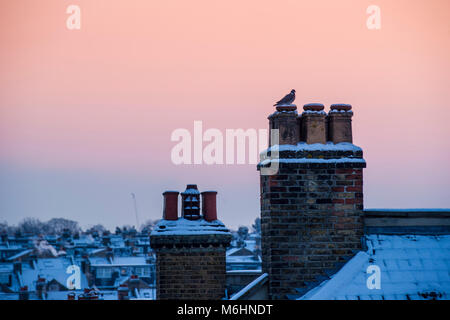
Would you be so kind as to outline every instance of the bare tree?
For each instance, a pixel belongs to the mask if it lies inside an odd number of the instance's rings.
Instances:
[[[140,229],[142,233],[150,233],[154,228],[158,221],[159,220],[148,220],[142,224]]]
[[[39,219],[35,218],[24,218],[18,225],[18,232],[22,234],[29,234],[36,235],[40,234],[44,232],[44,223],[42,223]]]
[[[60,235],[58,234],[68,233],[72,235],[80,231],[80,229],[78,225],[78,222],[62,218],[53,218],[44,224],[44,230],[46,234],[55,234]]]
[[[252,225],[252,227],[255,233],[259,233],[260,235],[261,231],[261,219],[258,217],[257,217]]]

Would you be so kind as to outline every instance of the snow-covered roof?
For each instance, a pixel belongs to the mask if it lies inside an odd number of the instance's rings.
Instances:
[[[34,265],[34,268],[27,264],[22,264],[22,271],[21,280],[23,285],[27,285],[30,289],[34,290],[36,282],[39,276],[44,278],[48,281],[55,280],[64,286],[65,286],[68,278],[71,274],[66,273],[67,267],[73,264],[69,258],[63,257],[57,258],[47,258],[37,259],[37,261]],[[81,274],[81,287],[87,287],[87,281],[86,277],[82,271]]]
[[[221,221],[217,220],[209,222],[203,219],[197,220],[191,220],[180,218],[176,220],[165,220],[163,219],[158,222],[155,227],[151,233],[152,236],[159,235],[197,235],[201,234],[203,235],[216,234],[220,234],[229,233],[229,231]]]
[[[90,257],[89,260],[91,264],[91,266],[95,267],[106,266],[139,266],[148,265],[147,260],[146,262],[146,257],[140,256],[117,256],[119,257],[114,257],[111,263],[108,258],[98,257]]]
[[[368,300],[410,300],[439,299],[450,299],[450,235],[429,236],[417,235],[368,235],[366,239],[368,250],[364,252],[360,252],[344,265],[341,270],[324,282],[304,295],[299,299],[324,300],[351,300],[355,299]],[[367,280],[373,273],[368,273],[367,268],[373,264],[380,268],[380,289],[368,289]]]
[[[226,258],[226,262],[227,264],[232,263],[260,263],[261,261],[261,260],[260,256],[253,255],[237,256],[233,256],[227,255]]]
[[[114,265],[127,266],[138,266],[147,265],[146,258],[141,256],[129,256],[127,257],[114,257],[113,262]]]
[[[250,291],[266,282],[268,278],[268,274],[267,273],[263,273],[263,274],[251,282],[242,289],[235,294],[231,297],[230,296],[230,300],[238,300],[250,292]]]
[[[73,239],[73,242],[75,246],[91,245],[95,243],[96,242],[94,238],[90,235],[82,235],[78,238],[80,239]]]
[[[0,250],[3,251],[10,251],[19,250],[23,249],[23,246],[19,245],[11,245],[8,243],[4,244],[1,244],[0,246]]]
[[[29,249],[22,251],[13,256],[12,256],[7,259],[8,261],[12,261],[19,258],[24,256],[28,254],[33,252],[33,249]]]
[[[156,300],[156,288],[150,288],[148,289],[137,289],[136,292],[137,296],[134,298],[130,293],[129,298],[131,300]],[[77,297],[84,292],[79,290],[75,291],[47,291],[48,297],[47,295],[47,300],[67,300],[67,295],[71,292],[75,293]],[[118,300],[117,290],[98,290],[99,296],[99,300]],[[16,294],[14,300],[17,300],[17,294]],[[29,300],[33,299],[31,296]],[[0,299],[2,299],[2,296],[0,296]]]
[[[0,272],[3,273],[9,273],[13,271],[13,265],[12,263],[9,263],[5,264],[0,264]]]
[[[226,255],[229,256],[252,256],[254,255],[253,251],[250,250],[246,247],[238,247],[234,248],[231,248],[226,251]]]

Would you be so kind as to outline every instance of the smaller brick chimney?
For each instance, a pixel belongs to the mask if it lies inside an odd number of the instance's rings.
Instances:
[[[122,284],[118,287],[117,292],[117,294],[118,300],[129,300],[129,289],[127,284]]]
[[[29,300],[29,295],[28,286],[24,286],[20,288],[19,295],[19,300]]]
[[[226,274],[226,265],[225,252],[231,241],[232,235],[222,222],[217,220],[216,197],[217,191],[207,191],[200,194],[196,185],[190,184],[182,194],[182,214],[180,218],[172,211],[170,215],[171,219],[164,219],[167,215],[166,211],[151,233],[150,238],[150,244],[156,253],[156,269],[157,299],[193,299],[197,300],[216,299],[221,299],[225,296]],[[177,201],[178,193],[174,191],[170,200],[172,203]],[[200,212],[200,204],[202,204],[202,216]],[[164,193],[165,201],[169,198]]]
[[[39,276],[36,282],[36,293],[38,297],[38,299],[42,300],[46,294],[46,279]]]
[[[130,278],[128,282],[129,282],[129,290],[131,294],[131,296],[136,297],[136,290],[139,289],[140,281],[139,277],[138,276],[133,274]]]

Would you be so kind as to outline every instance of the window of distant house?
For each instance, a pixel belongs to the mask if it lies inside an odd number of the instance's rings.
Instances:
[[[9,283],[9,273],[0,273],[0,282],[1,284],[5,284]]]
[[[110,268],[97,268],[97,270],[96,274],[97,278],[111,278],[112,274],[112,269]]]
[[[140,277],[150,277],[150,268],[146,267],[136,267],[135,270],[135,274]]]

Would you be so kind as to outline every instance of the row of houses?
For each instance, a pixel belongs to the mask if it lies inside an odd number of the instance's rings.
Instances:
[[[102,299],[106,300],[127,299],[155,299],[156,278],[155,273],[155,256],[149,244],[149,237],[144,235],[129,237],[121,235],[110,234],[99,237],[88,235],[82,235],[76,238],[62,239],[56,236],[3,237],[0,246],[0,300],[35,299],[59,300],[64,299]],[[236,292],[261,274],[260,239],[259,234],[249,234],[246,240],[233,242],[232,246],[228,248],[226,258],[229,277],[229,293]],[[78,278],[74,281],[75,273]],[[235,247],[238,243],[242,247]]]

